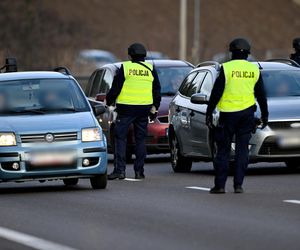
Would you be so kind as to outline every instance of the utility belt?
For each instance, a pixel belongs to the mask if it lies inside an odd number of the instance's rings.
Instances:
[[[221,110],[220,115],[220,117],[223,113],[224,115],[227,114],[232,114],[245,113],[253,111],[254,114],[257,110],[257,105],[255,104],[243,110],[231,112],[222,112]]]
[[[152,107],[152,103],[151,105],[134,105],[120,104],[116,104],[116,109],[115,111],[120,115],[127,115],[148,116],[151,108]]]

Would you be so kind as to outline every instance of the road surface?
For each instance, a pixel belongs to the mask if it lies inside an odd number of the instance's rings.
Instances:
[[[88,179],[80,181],[78,187],[66,188],[61,181],[46,182],[42,184],[37,182],[21,183],[5,183],[0,185],[1,206],[0,221],[0,249],[49,249],[82,249],[112,250],[124,249],[163,250],[204,249],[273,249],[300,249],[300,170],[290,171],[280,163],[251,165],[244,187],[246,194],[233,194],[232,177],[228,180],[226,195],[212,195],[207,192],[213,181],[213,175],[211,163],[195,163],[192,172],[187,174],[176,174],[172,172],[167,157],[149,158],[146,167],[146,179],[142,181],[133,181],[132,165],[129,165],[127,173],[128,181],[110,181],[107,190],[91,190]]]

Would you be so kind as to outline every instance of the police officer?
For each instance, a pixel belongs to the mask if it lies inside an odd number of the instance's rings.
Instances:
[[[291,54],[290,57],[293,60],[299,64],[300,64],[300,37],[296,38],[293,41],[293,48],[295,49],[295,53]]]
[[[147,133],[148,117],[152,120],[154,120],[161,101],[160,84],[156,71],[152,64],[145,62],[146,50],[142,44],[138,43],[133,43],[128,49],[128,54],[131,60],[123,63],[116,75],[113,81],[112,87],[108,93],[106,99],[107,107],[116,103],[117,118],[114,130],[115,152],[114,170],[108,177],[109,180],[120,179],[125,179],[127,137],[129,126],[133,123],[135,140],[135,154],[136,158],[134,163],[135,177],[137,179],[145,178],[144,171],[144,161],[146,156],[145,139]]]
[[[217,149],[216,156],[214,160],[215,176],[215,185],[210,191],[210,193],[225,193],[225,184],[227,179],[231,148],[231,143],[235,135],[235,160],[234,189],[235,193],[243,193],[242,186],[246,169],[248,164],[248,146],[255,123],[254,113],[256,109],[255,98],[256,98],[261,110],[261,116],[262,128],[266,128],[268,121],[268,114],[267,101],[262,78],[258,67],[254,64],[247,61],[247,58],[250,53],[250,45],[246,39],[238,38],[230,42],[229,49],[232,54],[232,60],[223,64],[218,77],[213,88],[207,109],[206,119],[206,123],[209,128],[213,129]],[[216,105],[220,113],[218,126],[214,128],[212,115]]]

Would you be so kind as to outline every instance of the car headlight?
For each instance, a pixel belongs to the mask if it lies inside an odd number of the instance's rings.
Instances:
[[[16,138],[14,133],[0,133],[0,146],[15,146],[16,144]]]
[[[101,141],[102,139],[102,133],[99,128],[89,128],[85,129],[82,129],[82,142],[86,142]]]

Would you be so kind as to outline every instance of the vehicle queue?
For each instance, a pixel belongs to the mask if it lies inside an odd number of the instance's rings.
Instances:
[[[171,151],[171,164],[175,172],[186,172],[191,170],[193,161],[214,161],[217,172],[215,187],[211,189],[211,193],[224,193],[228,166],[235,168],[236,178],[242,180],[234,184],[236,194],[243,192],[242,181],[248,162],[248,154],[250,162],[269,161],[284,161],[288,167],[299,167],[300,151],[300,140],[299,136],[300,120],[298,107],[300,92],[300,66],[296,61],[287,59],[249,63],[244,56],[250,54],[250,46],[247,41],[242,39],[242,45],[230,45],[231,52],[238,56],[231,59],[233,63],[220,65],[216,62],[201,63],[195,68],[189,63],[181,61],[145,61],[146,49],[142,44],[135,43],[129,47],[130,61],[101,67],[92,74],[85,92],[87,99],[76,80],[65,67],[60,67],[51,72],[14,72],[17,68],[15,63],[10,62],[6,64],[6,73],[0,74],[0,113],[2,121],[0,135],[0,182],[37,180],[41,182],[48,180],[63,180],[66,185],[77,185],[79,178],[89,178],[93,188],[105,188],[107,177],[107,146],[115,156],[113,172],[109,175],[109,179],[124,179],[126,160],[130,159],[135,147],[135,178],[139,179],[144,178],[145,141],[150,137],[155,138],[153,153]],[[250,109],[247,133],[241,133],[240,121],[233,122],[237,113]],[[223,88],[213,106],[209,101],[216,81],[220,81],[220,74],[223,70]],[[269,112],[266,103],[260,104],[260,109],[256,109],[254,94],[259,79],[261,100],[268,98]],[[215,136],[221,133],[224,142],[224,131],[230,135],[225,146]],[[292,42],[296,52],[291,56],[294,60],[299,53],[299,39]],[[224,125],[224,114],[233,116]],[[160,129],[146,131],[154,124]],[[170,103],[170,108],[168,117],[165,109]],[[237,142],[239,135],[246,139]],[[127,139],[131,146],[127,148]],[[208,103],[211,110],[207,112]],[[242,144],[243,150],[239,151]],[[162,112],[160,106],[164,107]]]

